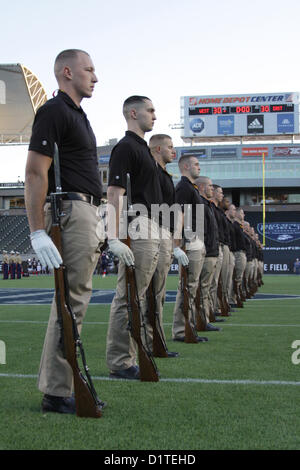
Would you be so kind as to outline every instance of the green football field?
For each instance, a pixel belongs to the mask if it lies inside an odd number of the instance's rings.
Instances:
[[[109,380],[105,357],[105,347],[110,305],[90,305],[85,320],[82,337],[88,363],[98,395],[108,403],[101,419],[86,419],[68,415],[44,414],[40,411],[41,395],[35,384],[49,312],[49,305],[0,305],[0,339],[6,346],[6,364],[0,364],[0,450],[82,450],[167,450],[172,451],[193,450],[250,449],[285,450],[300,449],[300,414],[299,410],[300,382],[300,332],[300,276],[264,276],[264,285],[259,290],[257,299],[248,300],[243,309],[237,309],[222,325],[222,332],[206,332],[209,342],[196,344],[173,343],[171,337],[173,304],[165,303],[164,324],[169,350],[180,352],[179,358],[155,359],[160,372],[160,381],[156,383]],[[31,288],[53,288],[53,277],[32,277],[28,279],[0,281],[0,289]],[[115,275],[104,278],[94,277],[94,289],[114,289],[116,282]],[[178,282],[177,276],[169,276],[167,290],[175,290]],[[299,354],[291,345],[299,339]]]

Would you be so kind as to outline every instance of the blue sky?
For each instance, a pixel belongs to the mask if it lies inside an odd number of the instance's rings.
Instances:
[[[57,87],[53,73],[53,63],[56,56],[61,50],[74,47],[86,50],[92,57],[99,80],[92,98],[82,102],[96,135],[98,145],[102,145],[110,138],[121,138],[126,127],[121,110],[124,99],[133,94],[142,94],[150,97],[155,105],[157,117],[154,132],[170,133],[176,145],[181,145],[180,131],[171,129],[169,125],[180,121],[180,96],[189,95],[289,92],[300,91],[298,50],[300,42],[299,22],[300,2],[293,0],[280,1],[276,0],[229,0],[225,2],[221,0],[154,0],[146,2],[142,0],[71,0],[32,1],[16,0],[9,2],[0,0],[1,23],[0,36],[1,44],[0,63],[22,63],[38,76],[49,98]],[[14,150],[9,164],[4,149],[0,145],[0,181],[7,181],[17,176],[23,177],[26,148]]]

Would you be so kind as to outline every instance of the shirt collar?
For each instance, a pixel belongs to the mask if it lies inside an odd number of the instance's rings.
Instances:
[[[127,130],[126,132],[126,136],[132,137],[138,142],[147,146],[148,148],[147,142],[135,133],[135,132]]]
[[[195,184],[191,182],[189,178],[185,176],[182,176],[181,179],[185,182],[187,182],[193,186],[193,188],[197,190],[198,192],[198,188],[196,184],[195,186]]]
[[[61,90],[58,90],[57,96],[60,98],[70,106],[78,111],[82,113],[84,113],[84,112],[81,106],[79,107],[77,106],[68,94]]]

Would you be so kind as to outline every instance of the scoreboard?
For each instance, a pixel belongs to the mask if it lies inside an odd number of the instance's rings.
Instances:
[[[299,134],[299,94],[295,92],[291,93],[254,94],[234,95],[192,96],[181,97],[181,116],[183,127],[182,138],[198,138],[202,140],[206,137],[218,137],[231,136],[235,137],[250,136],[278,136],[286,134]]]

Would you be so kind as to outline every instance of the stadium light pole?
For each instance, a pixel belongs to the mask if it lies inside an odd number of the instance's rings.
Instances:
[[[263,246],[265,246],[265,203],[266,205],[265,200],[265,153],[263,153],[262,156],[262,180],[263,198]]]

